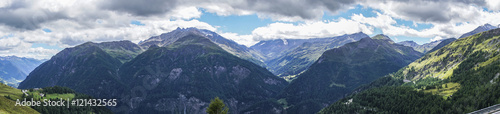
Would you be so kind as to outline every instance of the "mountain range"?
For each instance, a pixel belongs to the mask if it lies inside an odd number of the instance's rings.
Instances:
[[[123,63],[133,58],[143,51],[138,45],[129,41],[116,41],[110,42],[97,43],[89,42],[70,48],[66,48],[55,55],[49,60],[45,62],[32,71],[24,81],[20,83],[18,88],[22,89],[33,88],[38,88],[56,86],[61,86],[68,87],[82,93],[90,95],[99,98],[115,98],[125,91],[124,83],[121,81],[117,71]]]
[[[370,36],[365,34],[360,32],[360,33],[351,34],[347,34],[339,36],[326,38],[297,39],[285,39],[273,40],[261,41],[250,48],[262,54],[265,59],[263,60],[267,66],[268,70],[272,72],[276,75],[282,77],[287,77],[285,76],[293,77],[303,72],[321,56],[321,54],[327,50],[339,47],[347,43],[353,42]]]
[[[253,63],[241,59],[232,55],[205,37],[194,34],[189,34],[179,39],[170,45],[163,47],[152,47],[131,61],[123,65],[120,69],[120,75],[124,80],[125,83],[138,87],[144,85],[152,85],[151,87],[145,86],[147,97],[141,98],[137,108],[133,106],[133,113],[146,112],[156,113],[173,112],[180,110],[187,110],[188,113],[204,113],[204,107],[208,106],[210,100],[217,96],[225,100],[230,108],[232,113],[237,113],[255,103],[274,97],[283,88],[288,84],[285,80],[275,76],[264,68]]]
[[[176,113],[184,111],[190,113],[204,113],[204,108],[208,106],[210,99],[219,97],[225,100],[233,113],[237,113],[253,104],[273,97],[289,83],[284,80],[275,76],[264,68],[258,65],[239,58],[225,50],[205,35],[201,35],[196,31],[185,31],[184,36],[166,45],[159,46],[155,44],[151,45],[145,50],[128,41],[94,43],[90,42],[71,48],[65,49],[37,68],[20,84],[19,88],[30,88],[56,86],[65,86],[79,92],[99,98],[119,98],[123,104],[119,106],[124,108],[112,109],[116,112],[128,112],[137,113],[141,112],[160,113]],[[142,92],[141,96],[137,96],[137,91]]]
[[[417,51],[418,51],[422,53],[426,53],[433,49],[433,48],[439,44],[444,40],[447,40],[445,39],[441,40],[434,41],[420,45],[413,41],[405,41],[399,42],[397,43],[405,46],[411,47]],[[453,38],[448,38],[451,39],[455,39]]]
[[[98,98],[117,98],[122,103],[110,109],[116,113],[203,113],[213,97],[220,97],[230,109],[230,113],[317,113],[378,113],[465,113],[500,102],[496,93],[478,95],[471,91],[497,91],[498,69],[499,34],[498,29],[478,33],[468,37],[457,39],[451,38],[420,45],[412,41],[408,41],[396,43],[384,35],[369,36],[363,33],[358,33],[326,38],[296,39],[285,39],[262,41],[251,47],[244,46],[208,30],[193,28],[179,28],[170,32],[155,36],[136,44],[129,41],[120,41],[96,43],[90,42],[62,50],[51,58],[34,69],[18,87],[22,89],[61,86],[68,87],[76,91]],[[407,107],[428,109],[428,112],[422,112]],[[398,102],[415,103],[395,106],[386,104],[397,104]],[[24,72],[20,70],[12,70],[16,72]]]
[[[398,42],[398,44],[400,44],[411,47],[418,51],[422,53],[427,53],[443,41],[447,40],[447,42],[446,42],[439,47],[441,47],[451,42],[452,40],[450,39],[456,39],[454,38],[446,38],[448,39],[443,39],[430,42],[431,43],[426,43],[422,45],[420,45],[413,41],[406,41]],[[460,38],[468,37],[469,36],[482,32],[494,29],[499,27],[489,25],[491,24],[486,24],[481,26],[480,26],[471,31],[464,34],[459,37]],[[438,47],[437,49],[439,49]]]
[[[301,74],[286,87],[280,95],[280,97],[288,103],[287,112],[292,113],[314,113],[331,103],[339,99],[360,85],[368,83],[376,79],[389,73],[394,72],[412,62],[422,56],[422,53],[416,51],[412,48],[394,43],[391,39],[384,35],[378,35],[371,38],[368,37],[356,42],[348,43],[343,46],[326,51],[321,56],[308,70]]]
[[[485,24],[476,28],[475,29],[460,36],[459,38],[464,38],[478,33],[494,29],[498,28],[497,26],[493,26],[493,25],[486,23],[488,24]]]
[[[5,57],[0,57],[0,82],[8,85],[13,87],[17,87],[18,83],[19,83],[25,79],[28,74],[45,60],[41,60],[29,58],[12,56],[9,56]]]
[[[471,36],[459,39],[435,51],[428,53],[421,58],[411,63],[407,66],[394,73],[392,73],[369,84],[360,87],[351,95],[334,103],[319,113],[467,113],[496,104],[500,103],[500,87],[499,83],[500,65],[500,29],[495,29],[475,34]]]
[[[214,43],[221,47],[226,51],[236,56],[252,62],[264,67],[265,67],[265,65],[262,60],[263,58],[260,54],[250,49],[243,45],[241,45],[233,41],[223,37],[220,35],[214,32],[207,30],[203,29],[191,28],[177,28],[177,29],[167,33],[162,34],[158,36],[154,36],[144,41],[139,42],[138,46],[139,45],[145,49],[152,45],[156,45],[161,47],[169,45],[174,42],[178,40],[178,39],[190,34],[197,34],[201,36],[207,37],[209,39]]]

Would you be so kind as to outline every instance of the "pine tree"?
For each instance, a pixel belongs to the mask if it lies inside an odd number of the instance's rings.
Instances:
[[[206,111],[209,114],[227,114],[229,109],[229,107],[228,109],[220,98],[219,100],[219,97],[214,98],[216,99],[212,99],[210,104],[209,105],[209,106]]]

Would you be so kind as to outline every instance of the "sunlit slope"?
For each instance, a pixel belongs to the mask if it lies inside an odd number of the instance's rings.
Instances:
[[[0,114],[36,114],[40,113],[38,112],[33,109],[29,107],[17,106],[15,106],[15,101],[13,100],[12,99],[21,99],[21,95],[23,94],[20,89],[13,88],[4,84],[1,84],[0,82]],[[11,99],[10,99],[6,97],[10,97]]]
[[[469,56],[473,53],[478,51],[482,51],[487,53],[490,55],[495,55],[500,49],[498,44],[500,43],[499,36],[494,34],[498,34],[499,30],[494,30],[490,31],[476,34],[467,38],[459,39],[454,42],[426,55],[421,58],[410,64],[402,70],[402,75],[396,75],[395,77],[399,78],[413,81],[428,77],[433,77],[441,79],[449,78],[453,74],[453,70]],[[488,56],[488,61],[483,62],[478,64],[475,68],[487,65],[494,61],[497,61],[500,57],[498,56]]]
[[[388,75],[369,84],[356,89],[354,93],[342,99],[323,109],[320,113],[467,113],[500,103],[500,61],[498,60],[500,57],[500,29],[495,29],[457,40],[434,52],[428,54],[395,73]]]

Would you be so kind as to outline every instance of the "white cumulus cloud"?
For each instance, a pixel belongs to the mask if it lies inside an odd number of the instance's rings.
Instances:
[[[289,23],[276,22],[263,27],[259,27],[252,31],[252,35],[255,40],[261,40],[280,39],[284,38],[295,39],[320,38],[325,37],[330,37],[342,35],[347,34],[351,34],[359,32],[363,32],[367,34],[372,34],[373,28],[352,20],[349,20],[342,18],[337,21],[318,21],[301,23],[296,25]]]

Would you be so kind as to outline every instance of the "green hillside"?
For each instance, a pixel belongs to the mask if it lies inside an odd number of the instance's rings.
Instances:
[[[105,107],[89,107],[91,106],[83,107],[71,106],[68,108],[64,106],[60,107],[54,106],[30,106],[32,107],[24,106],[15,106],[17,100],[19,99],[21,102],[24,98],[29,99],[33,98],[35,102],[36,101],[42,101],[45,99],[51,99],[53,100],[62,98],[63,99],[91,99],[92,97],[83,94],[77,93],[72,90],[68,88],[60,87],[49,87],[37,89],[38,90],[30,89],[25,95],[22,91],[0,83],[0,114],[27,114],[50,113],[63,113],[61,114],[68,113],[113,113]],[[45,94],[43,98],[38,94],[43,93]]]
[[[23,92],[22,94],[21,90],[13,88],[4,84],[1,84],[0,82],[0,113],[3,114],[22,114],[20,113],[29,114],[38,114],[39,112],[29,107],[15,106],[15,100],[12,99],[21,99]]]
[[[15,101],[7,98],[3,96],[0,96],[0,113],[3,114],[38,114],[40,113],[30,107],[16,106],[15,105]]]
[[[468,37],[459,39],[433,52],[427,54],[423,57],[394,73],[379,79],[365,86],[358,88],[354,94],[339,101],[322,110],[320,113],[380,113],[384,112],[395,113],[465,113],[470,112],[496,104],[500,103],[500,87],[498,78],[500,74],[500,51],[500,28],[480,33]],[[407,99],[393,99],[398,96],[412,96]],[[377,95],[377,99],[371,99],[369,98]],[[416,96],[411,94],[420,93]],[[389,103],[390,106],[384,105]]]
[[[458,68],[458,65],[475,52],[479,51],[483,51],[489,55],[493,54],[498,53],[498,47],[495,45],[499,42],[497,36],[493,36],[495,33],[495,31],[486,32],[477,34],[467,38],[460,39],[442,48],[431,53],[427,54],[420,59],[410,64],[402,70],[402,75],[396,75],[395,77],[409,80],[413,81],[429,77],[437,78],[442,79],[446,79],[452,76],[454,69]],[[473,67],[481,67],[489,64],[494,61],[496,61],[500,58],[492,56],[487,61],[478,63],[478,66]]]
[[[48,87],[57,85],[58,86],[68,87],[73,89],[78,92],[100,98],[116,98],[124,89],[127,85],[122,84],[119,77],[117,77],[117,70],[122,64],[120,60],[128,61],[124,59],[119,59],[121,56],[112,56],[112,53],[108,53],[103,49],[111,49],[115,50],[122,49],[128,49],[126,48],[108,48],[103,47],[104,44],[111,45],[108,43],[96,43],[88,42],[72,48],[66,48],[38,67],[33,71],[30,74],[24,81],[20,83],[19,88],[23,89],[34,88]],[[124,43],[122,42],[110,42],[113,43]]]

